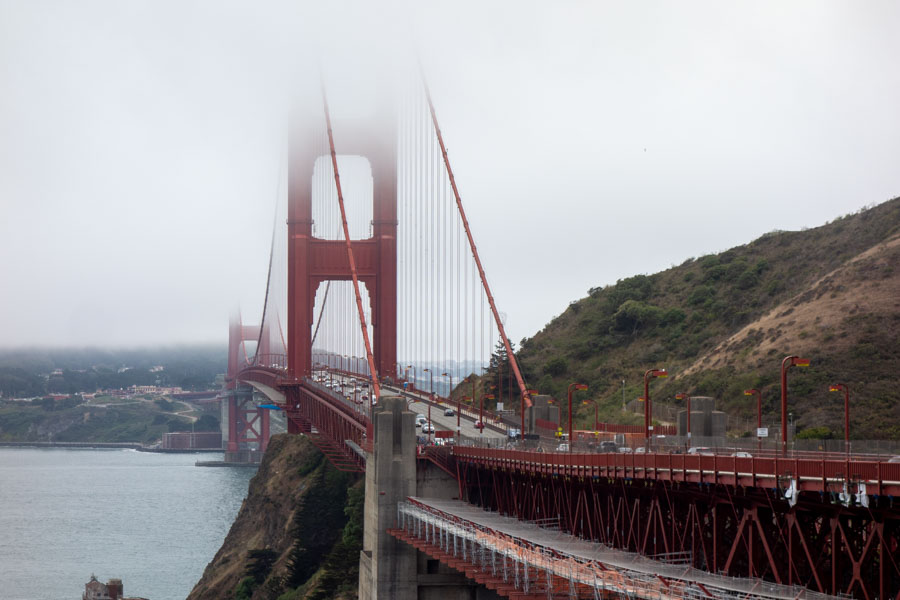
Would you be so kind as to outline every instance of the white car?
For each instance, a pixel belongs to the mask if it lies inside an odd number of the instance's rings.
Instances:
[[[752,454],[748,452],[744,451],[736,451],[738,452],[734,452],[730,455],[733,457],[746,458],[752,458]]]
[[[425,433],[434,433],[435,429],[433,425],[426,422],[426,423],[422,425],[422,431]]]

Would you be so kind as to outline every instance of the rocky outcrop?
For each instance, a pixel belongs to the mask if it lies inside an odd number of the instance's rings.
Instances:
[[[189,596],[188,600],[246,600],[355,597],[357,578],[354,568],[361,546],[362,478],[335,470],[305,436],[284,434],[273,437],[258,472],[250,482],[248,494],[222,546]]]

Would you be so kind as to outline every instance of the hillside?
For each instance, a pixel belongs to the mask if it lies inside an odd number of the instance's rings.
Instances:
[[[790,381],[790,408],[799,429],[821,426],[843,435],[842,396],[828,392],[828,384],[842,382],[851,387],[851,436],[855,438],[900,438],[900,390],[895,383],[900,364],[897,340],[900,329],[900,198],[805,231],[769,233],[750,243],[718,254],[703,256],[654,275],[636,275],[606,287],[593,288],[531,338],[524,340],[518,356],[530,386],[564,399],[569,382],[583,382],[591,386],[587,395],[601,403],[601,419],[619,422],[640,422],[640,416],[622,412],[623,388],[626,401],[642,395],[642,373],[649,368],[668,368],[671,377],[652,382],[654,404],[678,404],[673,398],[677,392],[714,396],[737,424],[755,418],[755,405],[741,392],[754,386],[763,392],[764,412],[777,420],[781,358],[794,353],[812,359],[811,368],[793,370]],[[579,404],[579,421],[584,425],[593,420],[593,408]]]
[[[0,400],[0,442],[80,442],[93,443],[124,442],[148,444],[160,441],[164,433],[184,431],[220,431],[218,405],[191,404],[159,396],[139,395],[125,397],[97,396],[87,399],[77,395],[58,399],[49,397],[23,401]]]
[[[281,434],[273,437],[258,472],[251,481],[248,494],[220,550],[206,568],[187,600],[322,600],[336,598],[356,599],[358,584],[358,565],[362,542],[362,477],[337,471],[311,443],[306,436]]]

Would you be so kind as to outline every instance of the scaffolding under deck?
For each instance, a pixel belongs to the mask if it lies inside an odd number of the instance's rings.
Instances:
[[[811,591],[802,587],[781,585],[754,578],[737,578],[717,575],[690,567],[686,557],[659,557],[655,559],[593,543],[547,527],[550,523],[531,523],[489,512],[461,501],[412,498],[398,506],[398,528],[389,531],[393,535],[507,597],[527,599],[549,598],[613,598],[622,597],[659,600],[698,599],[720,599],[824,600],[837,597]]]

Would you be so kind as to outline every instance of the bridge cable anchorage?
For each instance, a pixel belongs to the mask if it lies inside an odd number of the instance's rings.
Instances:
[[[381,396],[379,381],[367,328],[366,320],[361,298],[358,275],[352,247],[341,185],[330,116],[325,88],[323,80],[322,85],[322,97],[328,138],[341,217],[342,225],[357,307],[361,329],[370,370],[370,377],[372,382],[374,397],[379,400]]]
[[[423,72],[420,70],[422,82],[432,121],[441,151],[443,160],[470,248],[499,333],[502,339],[524,403],[528,407],[532,406],[531,398],[501,320],[482,265],[469,225],[451,166],[446,148],[439,125],[429,88]]]

